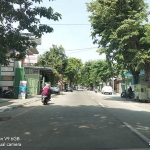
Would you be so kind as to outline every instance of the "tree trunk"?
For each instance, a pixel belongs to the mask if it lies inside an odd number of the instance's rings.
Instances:
[[[140,71],[133,71],[131,72],[134,78],[134,84],[138,84],[139,83],[138,80],[139,82],[139,77]]]

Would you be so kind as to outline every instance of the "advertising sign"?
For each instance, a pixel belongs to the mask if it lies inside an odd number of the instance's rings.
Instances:
[[[19,94],[18,98],[21,99],[25,99],[27,90],[27,81],[20,81],[19,90]]]
[[[37,63],[37,56],[33,55],[34,56],[29,55],[31,56],[26,56],[25,61],[24,59],[24,63],[32,63],[30,64],[34,63]]]

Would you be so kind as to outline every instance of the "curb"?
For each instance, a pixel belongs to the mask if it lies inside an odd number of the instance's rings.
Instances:
[[[28,101],[30,102],[25,102],[21,104],[16,105],[12,106],[14,105],[10,106],[12,105],[5,106],[7,107],[5,108],[0,109],[0,113],[4,112],[15,109],[19,107],[23,107],[23,106],[37,101],[41,100],[41,98],[37,98],[39,99]],[[51,95],[51,97],[54,97],[56,95]]]
[[[19,107],[24,107],[22,106],[35,102],[40,100],[31,100],[33,101],[22,103],[24,104],[20,104],[13,106],[7,106],[6,108],[0,109],[0,113],[4,112],[15,109]]]

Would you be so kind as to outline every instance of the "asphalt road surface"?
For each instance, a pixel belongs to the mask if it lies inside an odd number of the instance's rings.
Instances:
[[[124,101],[117,97],[113,96],[97,94],[93,92],[89,91],[75,91],[73,92],[64,92],[64,94],[53,97],[49,104],[45,106],[39,101],[7,112],[0,113],[0,149],[23,150],[116,150],[150,150],[149,140],[150,138],[150,104],[140,104],[136,102]]]

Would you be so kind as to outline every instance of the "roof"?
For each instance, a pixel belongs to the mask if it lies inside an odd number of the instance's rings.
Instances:
[[[53,74],[53,69],[50,67],[44,67],[30,66],[24,66],[24,68],[32,69],[36,69],[45,73],[48,73]]]
[[[28,55],[39,54],[38,50],[34,47],[32,46],[31,45],[27,51],[27,53]]]

